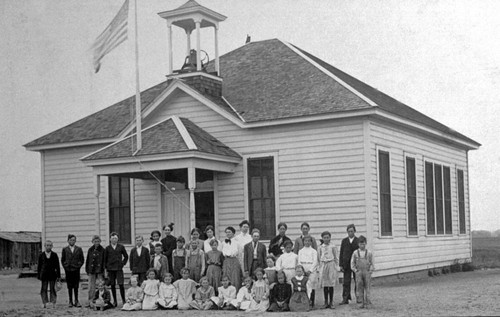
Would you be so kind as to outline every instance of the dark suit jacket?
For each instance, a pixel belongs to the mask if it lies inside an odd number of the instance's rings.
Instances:
[[[339,264],[344,270],[349,271],[351,267],[350,264],[351,258],[353,253],[357,248],[358,250],[358,238],[354,237],[353,241],[351,244],[348,237],[347,237],[342,240],[341,245],[340,251]]]
[[[253,257],[254,250],[253,241],[244,246],[244,271],[249,273],[249,275],[253,275],[253,272],[248,272],[250,271],[252,267]],[[257,255],[258,267],[261,267],[263,270],[266,266],[267,268],[266,261],[267,253],[265,245],[261,242],[259,240],[257,247]]]
[[[59,258],[55,252],[51,252],[50,258],[46,258],[45,252],[43,252],[39,255],[37,272],[39,280],[47,280],[51,281],[60,278],[60,269]]]
[[[126,251],[124,246],[120,244],[117,244],[116,249],[113,249],[111,245],[109,245],[105,248],[104,257],[104,261],[106,270],[111,271],[118,271],[123,269],[123,266],[125,266],[128,260],[128,255]]]
[[[95,246],[91,246],[88,251],[86,265],[86,273],[89,274],[100,274],[104,273],[104,252],[105,252],[104,248],[100,245],[96,248]]]
[[[133,274],[134,273],[143,273],[147,272],[150,266],[150,257],[149,250],[145,247],[143,246],[141,250],[141,254],[142,255],[138,256],[136,247],[132,248],[130,252],[130,268]]]
[[[104,290],[103,295],[102,297],[105,304],[109,304],[111,301],[111,296],[109,290],[105,289]],[[99,291],[97,288],[94,294],[93,301],[95,302],[98,298],[99,300]]]
[[[65,271],[79,271],[82,266],[83,266],[84,262],[84,257],[83,250],[79,247],[75,245],[74,248],[74,252],[71,252],[71,250],[69,246],[63,248],[62,253],[61,262],[63,267]]]

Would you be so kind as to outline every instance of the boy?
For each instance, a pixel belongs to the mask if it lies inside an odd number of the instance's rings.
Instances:
[[[259,229],[252,229],[252,241],[248,243],[244,246],[244,272],[245,276],[251,275],[258,268],[264,269],[266,267],[266,263],[267,251],[265,246],[259,241],[260,237],[260,233]]]
[[[52,252],[53,243],[48,239],[45,243],[45,251],[40,254],[38,261],[38,278],[42,283],[40,292],[43,304],[43,308],[46,308],[49,300],[47,293],[49,284],[50,286],[50,301],[54,308],[55,308],[57,298],[57,294],[55,288],[56,280],[60,278],[60,269],[58,255],[54,252]]]
[[[142,285],[142,283],[146,278],[146,272],[148,271],[150,263],[150,255],[148,250],[143,245],[144,240],[142,236],[138,235],[135,239],[136,244],[134,248],[131,249],[130,254],[130,268],[133,275],[137,275],[137,279],[138,285]]]
[[[118,283],[123,305],[125,302],[125,294],[124,281],[123,266],[125,266],[128,260],[128,255],[126,251],[124,246],[118,243],[119,236],[115,231],[110,234],[110,244],[105,248],[104,257],[105,266],[107,273],[109,281],[109,285],[111,288],[111,292],[113,296],[113,306],[117,307],[116,289],[115,287],[117,281]]]
[[[110,308],[113,308],[113,305],[111,303],[110,295],[108,290],[106,289],[105,284],[103,280],[98,280],[97,283],[97,289],[94,293],[93,300],[91,304],[91,307],[95,310],[99,310],[103,311]]]
[[[104,249],[101,245],[101,240],[98,235],[94,235],[92,239],[92,246],[88,249],[86,265],[85,269],[88,276],[89,285],[88,300],[89,300],[88,307],[90,307],[95,293],[97,280],[103,280],[104,268]]]
[[[61,261],[65,272],[69,299],[69,303],[68,307],[81,307],[78,298],[78,293],[80,277],[80,269],[84,263],[84,259],[83,250],[79,247],[75,245],[76,241],[76,236],[72,234],[68,234],[68,246],[62,249]],[[74,294],[74,301],[73,303],[73,292]]]
[[[373,252],[366,250],[366,245],[367,239],[361,235],[358,242],[359,248],[353,253],[351,261],[351,267],[352,271],[356,273],[357,278],[356,279],[357,290],[356,295],[357,302],[362,304],[359,308],[368,308],[368,305],[371,305],[370,296],[370,291],[371,275],[374,270],[373,256]]]
[[[339,305],[348,304],[351,299],[351,276],[354,276],[354,281],[356,281],[356,275],[351,269],[351,265],[350,265],[353,252],[358,248],[358,239],[355,235],[356,229],[353,223],[347,226],[347,231],[348,237],[344,238],[341,243],[339,262],[341,272],[343,272],[343,300]]]

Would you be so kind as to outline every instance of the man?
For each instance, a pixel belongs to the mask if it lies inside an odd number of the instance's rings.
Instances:
[[[112,232],[110,236],[110,244],[105,248],[104,257],[104,261],[109,281],[108,283],[111,288],[111,292],[114,300],[113,306],[117,307],[116,289],[115,288],[116,282],[118,283],[123,305],[125,302],[125,294],[124,281],[123,266],[125,266],[128,260],[128,255],[126,251],[124,246],[118,243],[119,238],[117,233]]]
[[[341,243],[340,254],[340,268],[343,273],[343,301],[339,304],[348,304],[351,299],[351,274],[356,282],[355,273],[351,269],[351,258],[354,251],[358,249],[358,239],[355,235],[356,230],[354,224],[349,224],[347,227],[347,231],[348,237],[344,238]],[[356,285],[355,288],[356,291]]]
[[[267,253],[266,248],[263,244],[259,242],[260,236],[260,231],[257,229],[252,229],[252,241],[244,246],[244,272],[245,276],[253,276],[254,271],[258,268],[266,269],[266,261]]]
[[[43,304],[43,308],[46,308],[49,301],[47,293],[49,284],[50,286],[50,301],[54,308],[55,307],[57,296],[56,290],[55,288],[56,280],[60,278],[60,270],[59,259],[56,253],[52,251],[53,244],[49,239],[45,243],[45,252],[43,252],[39,255],[37,272],[38,278],[42,283],[40,292]]]
[[[142,283],[146,278],[146,273],[150,266],[150,255],[148,250],[143,245],[144,240],[142,236],[136,236],[135,240],[136,244],[134,248],[131,249],[130,254],[130,268],[133,275],[138,275],[138,285],[142,285]]]

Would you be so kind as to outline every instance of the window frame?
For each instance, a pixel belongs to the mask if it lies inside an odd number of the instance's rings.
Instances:
[[[419,218],[419,212],[418,205],[419,201],[418,180],[418,165],[417,165],[419,161],[417,155],[408,152],[404,152],[404,165],[405,195],[406,209],[407,231],[407,237],[414,238],[418,238],[420,233],[419,226],[420,225]],[[410,212],[408,195],[409,197],[408,188],[408,177],[407,170],[408,172],[407,159],[413,159],[415,166],[414,164],[415,171],[414,169],[415,180],[414,178],[415,186],[415,196],[416,230],[416,234],[410,234],[410,220],[409,222],[410,217],[409,212]]]
[[[391,170],[392,164],[392,155],[390,148],[385,147],[377,145],[376,148],[376,156],[377,178],[377,186],[378,208],[378,214],[379,218],[378,221],[379,233],[378,231],[379,237],[384,239],[389,238],[389,239],[394,237],[394,218],[393,187],[394,189]],[[389,192],[390,196],[389,203],[390,201],[391,225],[391,235],[382,235],[382,217],[381,200],[381,196],[380,161],[380,152],[385,152],[388,154],[389,166],[389,185],[390,187]]]
[[[129,205],[130,215],[130,233],[131,239],[130,243],[123,241],[121,237],[119,237],[119,243],[125,246],[133,246],[135,241],[135,221],[134,216],[135,212],[134,195],[134,179],[128,177],[129,183],[129,201],[130,207]],[[107,199],[106,208],[106,216],[107,224],[105,230],[108,234],[106,236],[109,244],[109,237],[111,233],[111,219],[110,215],[111,211],[111,184],[112,178],[125,178],[123,177],[111,175],[107,177],[106,184],[106,195]]]
[[[243,155],[243,165],[244,199],[244,219],[250,220],[249,192],[248,164],[248,159],[262,159],[271,157],[273,158],[274,176],[274,187],[275,221],[276,226],[281,221],[280,212],[279,205],[280,207],[279,198],[279,167],[278,163],[279,159],[278,152],[263,152],[261,153],[255,153],[247,154]],[[261,238],[261,241],[269,241],[270,239]],[[271,236],[274,237],[276,232]],[[257,229],[261,230],[260,228]]]
[[[465,174],[466,176],[466,169],[460,166],[461,167],[456,167],[455,171],[456,175],[456,186],[457,194],[456,192],[457,202],[457,210],[458,228],[457,233],[458,231],[458,235],[465,236],[467,235],[467,212],[465,195],[467,186],[466,185]],[[462,234],[460,226],[461,224],[462,218],[460,214],[460,190],[459,175],[459,171],[463,172],[462,173],[463,191],[463,204],[464,212],[463,219],[464,227],[464,231]]]

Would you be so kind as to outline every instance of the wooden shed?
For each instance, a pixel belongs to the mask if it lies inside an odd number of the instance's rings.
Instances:
[[[38,256],[41,251],[41,232],[30,232],[26,231],[14,232],[8,232],[4,231],[0,233],[0,269],[9,268],[16,268],[31,267],[37,264],[38,260]]]

